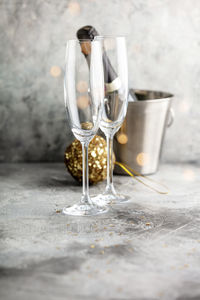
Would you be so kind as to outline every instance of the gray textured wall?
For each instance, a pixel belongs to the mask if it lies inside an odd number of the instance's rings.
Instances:
[[[82,25],[92,24],[103,34],[128,34],[128,43],[130,86],[140,88],[166,90],[177,95],[173,105],[176,112],[176,120],[173,126],[167,132],[163,157],[163,161],[189,161],[200,162],[200,105],[199,101],[200,95],[200,0],[86,0],[82,1],[52,0],[0,0],[0,161],[47,160],[62,160],[64,148],[72,138],[71,134],[66,122],[63,101],[63,89],[62,85],[65,42],[68,38],[73,38],[77,29]]]

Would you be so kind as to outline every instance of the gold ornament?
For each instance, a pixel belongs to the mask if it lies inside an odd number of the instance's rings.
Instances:
[[[107,174],[107,149],[106,142],[104,138],[96,135],[92,140],[89,145],[88,152],[88,156],[89,178],[89,183],[92,184],[96,183],[105,179]],[[69,147],[68,146],[65,152],[65,163],[67,167],[69,172],[74,178],[80,182],[82,182],[82,147],[80,142],[76,138]],[[115,162],[115,156],[113,152],[113,167]]]

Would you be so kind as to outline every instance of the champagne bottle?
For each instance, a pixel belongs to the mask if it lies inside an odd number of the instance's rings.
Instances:
[[[119,78],[117,74],[113,68],[107,55],[105,51],[103,53],[103,59],[104,77],[106,89],[106,94],[111,93],[116,91],[120,88],[121,84],[120,78]],[[90,44],[86,40],[91,39],[89,40],[94,40],[95,36],[99,36],[98,32],[97,31],[94,27],[88,25],[81,28],[77,31],[77,38],[80,40],[81,44],[82,53],[83,53],[87,61],[89,66],[90,66],[90,51],[91,53]],[[137,97],[130,94],[129,93],[128,101],[137,101]]]

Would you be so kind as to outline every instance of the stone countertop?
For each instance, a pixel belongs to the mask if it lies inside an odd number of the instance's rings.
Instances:
[[[113,206],[107,214],[95,217],[71,217],[63,215],[60,211],[64,206],[74,203],[80,198],[81,188],[67,172],[63,164],[0,164],[0,235],[1,239],[0,248],[0,300],[16,299],[49,299],[135,299],[140,300],[163,299],[196,300],[200,298],[200,168],[194,165],[162,165],[159,172],[151,177],[166,184],[171,191],[167,196],[155,193],[131,178],[126,176],[115,176],[115,184],[119,190],[131,196],[130,202],[123,205]],[[105,188],[105,182],[91,187],[91,194],[97,194]]]

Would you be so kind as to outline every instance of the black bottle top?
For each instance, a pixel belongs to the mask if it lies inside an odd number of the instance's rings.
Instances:
[[[98,36],[99,35],[95,28],[89,25],[85,26],[81,28],[77,31],[77,38],[80,40],[86,39],[90,39],[93,40],[95,36]]]
[[[88,25],[81,28],[77,31],[77,38],[80,40],[83,54],[84,54],[88,62],[89,65],[90,63],[90,45],[88,45],[87,41],[83,41],[90,39],[91,41],[96,37],[94,36],[99,36],[99,35],[96,29],[93,27],[89,25]],[[105,51],[104,50],[103,57],[104,77],[106,85],[107,84],[112,84],[112,88],[110,87],[110,92],[113,89],[116,90],[116,86],[114,83],[114,81],[116,81],[118,77],[117,74],[113,68],[107,55]]]
[[[104,50],[103,57],[104,78],[105,80],[106,92],[110,93],[116,91],[120,88],[121,84],[120,79],[119,79],[117,74],[113,68],[107,55],[105,51]],[[86,25],[78,30],[77,33],[77,38],[80,40],[82,51],[86,58],[89,66],[90,66],[90,53],[91,49],[89,44],[83,39],[87,40],[90,39],[91,41],[96,37],[94,36],[99,36],[99,34],[96,29],[92,26],[90,25]],[[129,94],[129,101],[131,102],[138,101],[138,100],[135,94],[133,93],[133,95]]]

